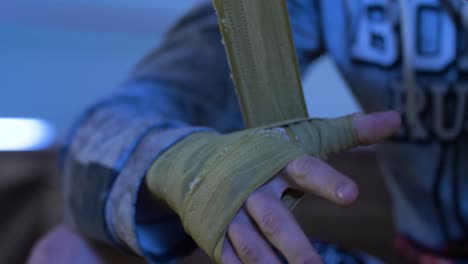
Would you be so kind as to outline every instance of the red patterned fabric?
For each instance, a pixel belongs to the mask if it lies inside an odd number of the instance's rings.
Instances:
[[[459,241],[450,243],[444,246],[439,250],[435,250],[424,246],[403,236],[399,236],[395,242],[395,247],[399,255],[405,259],[407,263],[422,264],[449,264],[468,263],[468,241]]]

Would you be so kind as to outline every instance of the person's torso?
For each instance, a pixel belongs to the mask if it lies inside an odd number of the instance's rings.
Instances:
[[[333,59],[358,101],[366,112],[394,109],[399,110],[403,117],[403,126],[397,136],[379,148],[394,201],[399,230],[418,240],[423,240],[434,247],[449,241],[468,239],[468,150],[467,146],[468,126],[467,104],[468,84],[468,30],[455,22],[437,0],[417,0],[405,1],[403,9],[397,0],[348,0],[338,1],[322,0],[320,4],[323,41],[327,52]],[[409,100],[407,85],[409,75],[414,79],[411,91],[413,100]],[[413,121],[408,122],[408,107],[412,107]],[[405,72],[405,63],[411,67],[411,72]]]

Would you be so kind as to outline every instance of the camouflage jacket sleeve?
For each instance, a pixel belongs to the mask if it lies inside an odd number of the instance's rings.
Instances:
[[[63,156],[64,191],[66,200],[65,219],[67,224],[82,234],[86,236],[144,256],[153,263],[167,263],[190,252],[195,246],[183,230],[177,217],[172,214],[161,214],[156,206],[150,199],[142,181],[147,170],[154,160],[166,150],[182,139],[198,131],[210,130],[226,133],[242,128],[242,121],[234,89],[229,74],[229,69],[222,44],[215,13],[211,5],[207,3],[199,7],[180,20],[167,35],[161,45],[136,66],[129,79],[113,94],[95,104],[86,111],[73,130]],[[310,37],[298,36],[319,31],[299,30],[301,24],[310,22],[308,17],[306,21],[293,21],[296,41],[305,42],[298,46],[298,53],[303,63],[319,53],[321,45],[310,44]],[[292,13],[301,10],[300,1],[291,1]]]

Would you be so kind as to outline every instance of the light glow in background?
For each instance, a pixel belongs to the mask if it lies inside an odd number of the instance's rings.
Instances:
[[[0,118],[0,151],[34,151],[46,149],[50,147],[54,144],[55,133],[54,130],[50,124],[44,120],[27,118]]]

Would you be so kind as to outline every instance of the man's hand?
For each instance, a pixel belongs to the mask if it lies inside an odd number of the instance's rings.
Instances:
[[[250,195],[243,207],[237,214],[228,227],[222,253],[222,262],[227,264],[250,263],[267,263],[272,264],[280,262],[273,251],[272,246],[276,248],[285,256],[289,263],[322,263],[319,256],[314,250],[290,211],[281,199],[286,190],[293,189],[315,194],[340,205],[348,205],[355,201],[358,195],[358,187],[351,179],[337,171],[321,160],[310,156],[304,156],[293,161],[286,167],[273,179]],[[367,145],[374,144],[392,135],[400,126],[401,121],[398,113],[392,111],[368,115],[356,114],[353,118],[353,125],[360,145]]]

